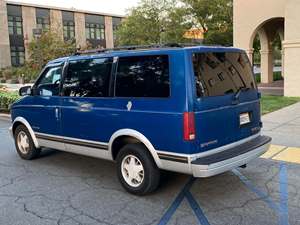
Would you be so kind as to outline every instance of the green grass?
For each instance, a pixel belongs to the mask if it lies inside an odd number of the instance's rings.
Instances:
[[[274,96],[262,96],[261,102],[262,112],[263,115],[280,109],[293,104],[300,102],[300,97],[292,97]]]

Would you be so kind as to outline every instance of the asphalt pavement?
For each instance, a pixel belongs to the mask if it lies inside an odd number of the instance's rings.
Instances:
[[[31,161],[25,161],[19,158],[15,150],[14,144],[8,132],[9,122],[0,119],[0,225],[67,225],[116,224],[141,225],[162,224],[185,225],[189,224],[216,225],[275,225],[300,225],[300,150],[296,148],[288,148],[288,146],[274,145],[267,154],[249,164],[246,169],[238,169],[208,179],[194,179],[189,176],[173,173],[163,173],[161,186],[155,193],[142,197],[133,196],[123,190],[117,179],[115,163],[48,149],[44,150],[38,159]],[[294,157],[289,157],[291,153]]]

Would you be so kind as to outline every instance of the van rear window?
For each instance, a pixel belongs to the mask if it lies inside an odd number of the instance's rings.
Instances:
[[[193,61],[195,80],[196,84],[197,96],[200,97],[217,96],[229,94],[236,93],[241,89],[255,89],[256,85],[253,74],[252,68],[247,56],[245,53],[235,52],[211,52],[209,53],[197,53],[193,54]]]

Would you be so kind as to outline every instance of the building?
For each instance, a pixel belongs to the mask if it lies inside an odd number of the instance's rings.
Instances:
[[[39,35],[43,30],[50,30],[54,31],[60,35],[62,39],[76,41],[77,47],[85,47],[88,41],[93,47],[98,47],[98,46],[110,48],[114,47],[115,36],[114,32],[121,23],[122,16],[118,15],[110,15],[97,12],[81,11],[80,10],[60,8],[22,3],[0,0],[0,32],[1,36],[0,41],[0,69],[11,66],[21,66],[29,56],[28,51],[28,44],[32,41],[34,37]]]
[[[245,49],[252,60],[253,54],[253,40],[258,33],[261,44],[261,58],[262,80],[263,83],[269,83],[273,81],[273,57],[271,44],[277,34],[280,36],[282,43],[282,66],[284,77],[284,92],[285,96],[300,96],[300,68],[299,66],[300,60],[300,1],[299,0],[248,0],[234,0],[234,46]]]
[[[191,28],[191,29],[185,32],[184,34],[184,38],[189,39],[194,43],[199,43],[199,44],[203,42],[204,37],[204,33],[206,33],[202,30],[204,29],[195,28]]]

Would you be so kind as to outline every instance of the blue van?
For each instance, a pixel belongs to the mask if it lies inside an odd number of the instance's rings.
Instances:
[[[234,48],[197,46],[187,47],[179,46],[169,46],[137,47],[91,51],[64,58],[53,60],[47,64],[32,87],[24,87],[20,89],[20,95],[25,96],[11,107],[12,121],[11,132],[14,138],[17,151],[21,158],[29,160],[37,157],[43,148],[51,148],[98,158],[116,161],[118,177],[122,185],[128,192],[141,195],[152,192],[158,187],[160,179],[160,170],[173,171],[192,175],[196,177],[210,177],[244,165],[266,152],[271,142],[271,138],[260,134],[262,125],[260,113],[260,97],[249,60],[244,51]]]

